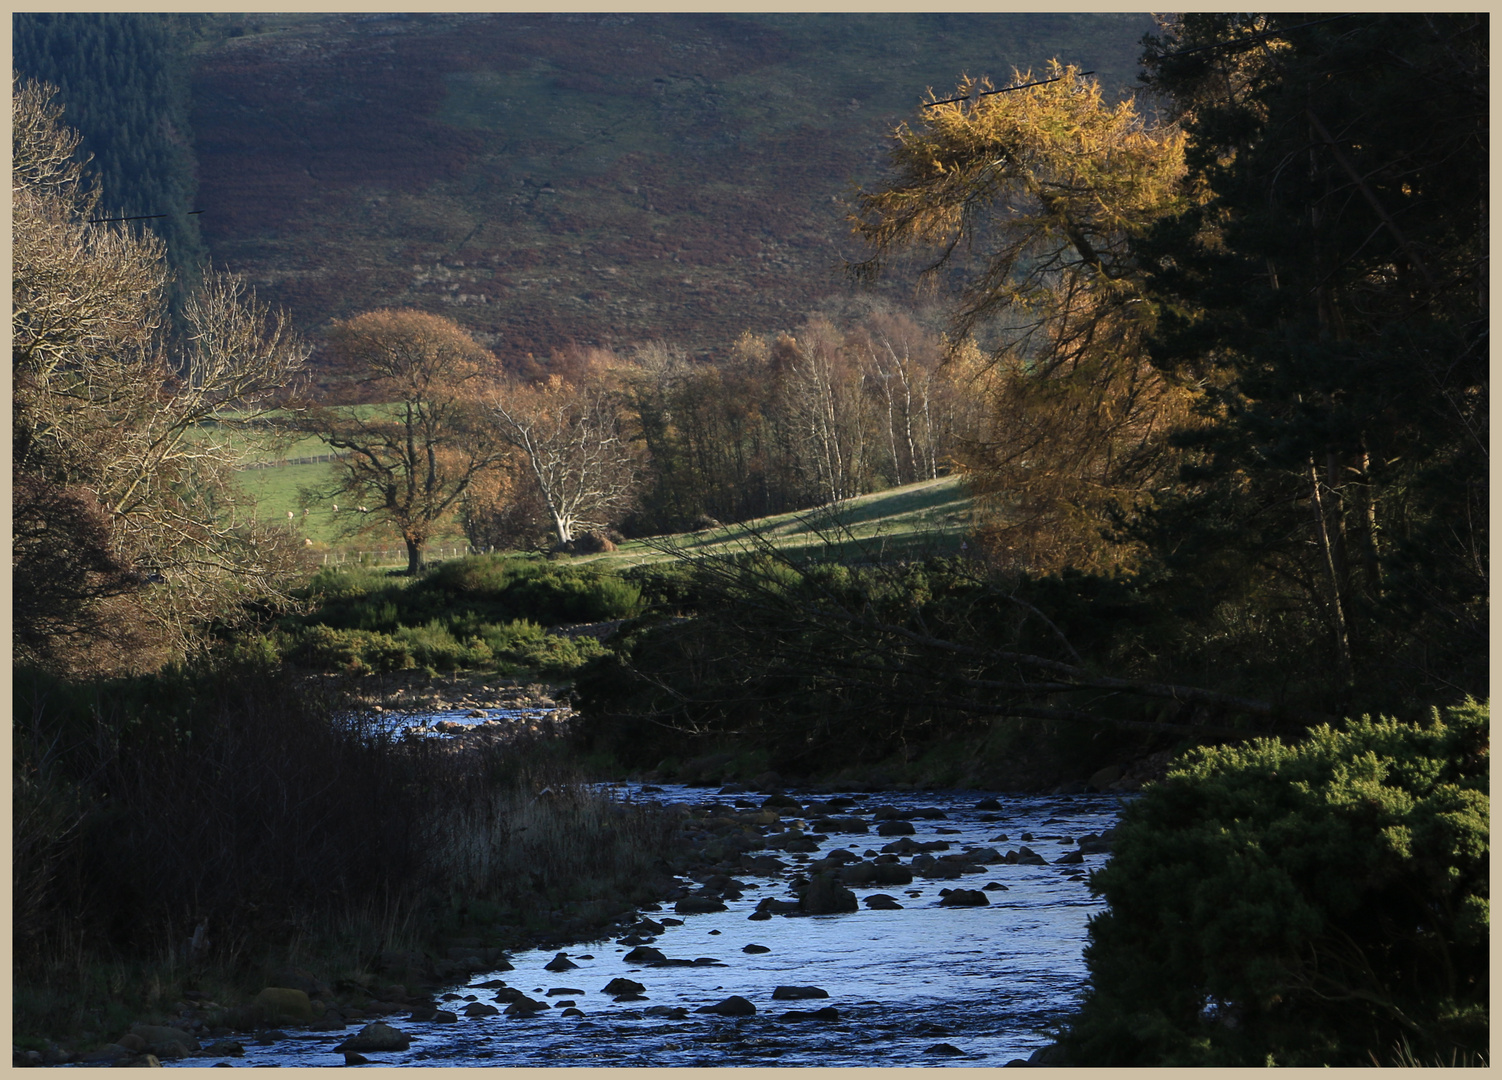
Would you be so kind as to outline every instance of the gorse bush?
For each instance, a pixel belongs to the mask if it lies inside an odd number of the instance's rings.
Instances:
[[[401,641],[391,635],[377,631],[338,629],[323,625],[313,625],[295,635],[286,656],[306,667],[324,670],[343,670],[351,673],[395,671],[415,667],[417,663],[409,642]]]
[[[586,568],[562,567],[502,556],[478,556],[441,563],[416,580],[362,569],[319,571],[300,594],[310,611],[284,621],[280,631],[271,637],[288,659],[308,667],[356,672],[401,670],[416,667],[441,671],[490,667],[508,675],[534,672],[549,677],[566,677],[605,649],[593,638],[571,640],[547,633],[545,626],[623,619],[638,614],[644,606],[642,585],[616,575]]]
[[[1270,740],[1194,752],[1124,812],[1112,862],[1091,877],[1110,909],[1092,920],[1087,955],[1092,988],[1065,1037],[1071,1064],[1096,1066],[1173,1065],[1353,1065],[1389,1062],[1404,1052],[1426,1061],[1486,1050],[1488,991],[1488,705],[1469,701],[1422,725],[1377,718],[1316,728],[1299,744]]]

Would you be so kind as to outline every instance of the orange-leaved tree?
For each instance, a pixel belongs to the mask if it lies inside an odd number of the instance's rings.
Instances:
[[[336,324],[330,335],[333,368],[345,386],[369,405],[323,406],[307,410],[303,425],[339,453],[333,498],[342,497],[399,530],[407,549],[409,574],[421,571],[425,546],[440,523],[455,513],[476,479],[498,463],[508,450],[486,419],[485,400],[498,375],[498,361],[454,321],[421,311],[382,309]]]
[[[957,350],[978,335],[988,337],[995,371],[988,431],[962,455],[976,490],[992,512],[983,532],[1004,561],[1043,571],[1067,565],[1099,570],[1131,560],[1131,549],[1105,537],[1111,525],[1138,514],[1172,473],[1175,461],[1166,434],[1188,411],[1190,390],[1171,383],[1148,363],[1142,344],[1156,314],[1143,295],[1130,241],[1183,200],[1183,137],[1175,127],[1153,125],[1138,114],[1131,100],[1112,105],[1075,68],[1053,65],[1044,79],[1018,73],[1014,88],[993,89],[986,81],[966,78],[946,100],[930,100],[916,123],[897,128],[891,155],[893,174],[883,186],[860,194],[853,228],[871,247],[871,257],[852,268],[857,278],[872,279],[897,253],[914,247],[932,254],[924,274],[958,269],[963,280],[951,339]]]

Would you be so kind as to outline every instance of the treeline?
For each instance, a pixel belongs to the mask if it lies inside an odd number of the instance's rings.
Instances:
[[[166,244],[167,258],[179,282],[173,289],[173,307],[180,305],[209,256],[192,211],[198,187],[190,121],[190,85],[187,47],[191,28],[178,17],[136,13],[17,13],[13,15],[13,70],[18,77],[50,84],[59,90],[66,122],[80,133],[79,159],[90,161],[90,171],[104,194],[97,217],[166,215],[147,224]]]
[[[947,358],[944,336],[905,313],[881,309],[842,325],[814,318],[795,331],[761,336],[747,331],[723,355],[696,360],[665,343],[651,343],[621,355],[602,349],[569,348],[545,363],[524,366],[519,374],[536,384],[554,378],[571,387],[608,386],[629,450],[642,462],[631,503],[612,524],[628,536],[672,533],[832,503],[876,490],[947,474],[983,420],[986,371],[973,345]],[[475,534],[472,541],[494,543],[499,537]]]

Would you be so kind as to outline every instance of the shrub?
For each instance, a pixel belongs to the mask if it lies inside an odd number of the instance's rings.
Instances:
[[[433,620],[420,627],[403,627],[396,630],[392,636],[394,640],[404,646],[417,665],[438,670],[452,670],[488,664],[492,659],[492,650],[484,641],[474,637],[461,641],[439,620]]]
[[[340,629],[322,625],[314,625],[305,629],[297,636],[296,643],[289,652],[289,658],[305,666],[322,670],[344,669],[351,672],[400,670],[417,666],[409,643],[398,640],[391,635],[375,631]]]
[[[1091,879],[1110,907],[1092,921],[1086,954],[1093,986],[1063,1040],[1072,1065],[1351,1065],[1390,1061],[1405,1053],[1426,1060],[1486,1049],[1488,976],[1488,706],[1470,701],[1423,726],[1382,719],[1318,727],[1297,745],[1266,738],[1244,746],[1197,750],[1125,811],[1112,861]]]
[[[572,569],[548,569],[519,579],[505,589],[503,600],[516,616],[529,618],[548,625],[594,622],[631,617],[641,609],[641,592],[639,587],[617,576]]]

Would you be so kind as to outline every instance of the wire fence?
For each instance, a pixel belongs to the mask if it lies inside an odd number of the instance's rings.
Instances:
[[[329,463],[338,459],[342,455],[328,454],[281,459],[256,461],[243,465],[243,469],[257,469],[287,466]]]
[[[406,565],[409,561],[407,549],[403,546],[357,550],[353,549],[308,552],[305,557],[311,566],[365,566]],[[445,559],[492,553],[497,549],[490,547],[479,548],[465,544],[461,545],[431,545],[424,549],[424,563],[431,563]]]

